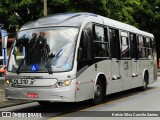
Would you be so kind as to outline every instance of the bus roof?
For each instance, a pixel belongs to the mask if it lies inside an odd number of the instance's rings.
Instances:
[[[42,17],[35,21],[30,22],[24,25],[20,30],[22,30],[41,27],[58,26],[67,26],[80,27],[82,24],[86,19],[91,19],[88,21],[95,22],[97,19],[97,23],[98,23],[98,19],[101,19],[103,22],[103,24],[108,26],[130,32],[144,35],[150,37],[154,38],[153,34],[146,32],[142,31],[135,27],[118,21],[105,17],[91,13],[88,13],[85,12],[81,13],[64,13],[51,15]]]
[[[28,23],[23,26],[22,27],[20,30],[28,29],[33,28],[41,27],[56,26],[69,26],[80,27],[83,22],[87,17],[91,16],[98,17],[96,14],[90,13],[60,13],[62,14],[58,14],[50,15],[42,17],[35,21],[32,21]]]

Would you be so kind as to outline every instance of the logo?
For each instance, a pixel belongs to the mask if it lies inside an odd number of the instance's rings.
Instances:
[[[2,112],[2,117],[12,117],[11,112]]]
[[[31,68],[32,71],[38,71],[38,65],[37,64],[33,64]]]
[[[35,117],[33,118],[38,117],[42,117],[41,113],[25,113],[11,112],[2,112],[2,117],[8,117],[6,118],[13,117],[22,117],[20,118],[25,117]]]

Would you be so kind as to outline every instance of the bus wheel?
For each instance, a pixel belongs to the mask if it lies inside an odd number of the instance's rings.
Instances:
[[[143,86],[141,87],[141,91],[142,89],[143,91],[147,89],[148,87],[148,81],[147,83],[148,78],[146,74],[144,75]]]
[[[50,106],[52,103],[49,101],[38,101],[39,104],[43,106]]]
[[[102,102],[103,98],[103,89],[102,84],[100,80],[98,80],[96,84],[96,86],[94,94],[93,103],[96,104],[100,104]]]

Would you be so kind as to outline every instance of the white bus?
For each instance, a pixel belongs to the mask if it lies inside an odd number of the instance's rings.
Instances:
[[[150,33],[142,31],[130,25],[123,23],[98,15],[90,13],[69,13],[65,14],[59,14],[43,17],[35,21],[25,24],[18,32],[13,44],[10,54],[7,69],[7,75],[5,79],[5,93],[7,99],[24,99],[36,101],[42,105],[49,104],[52,102],[77,102],[91,99],[96,104],[100,103],[106,95],[130,89],[140,87],[145,90],[149,84],[155,82],[157,79],[156,52],[155,47],[154,36]]]

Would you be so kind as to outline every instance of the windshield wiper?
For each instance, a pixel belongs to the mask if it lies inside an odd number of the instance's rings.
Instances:
[[[48,61],[47,66],[48,72],[49,74],[53,74],[53,73],[50,61],[49,62],[49,58]]]
[[[44,58],[47,62],[46,66],[47,65],[48,72],[49,74],[53,74],[52,67],[51,66],[51,62],[50,62],[48,53],[47,46],[45,46],[43,50],[44,50]],[[49,57],[53,57],[55,56],[51,56]]]

